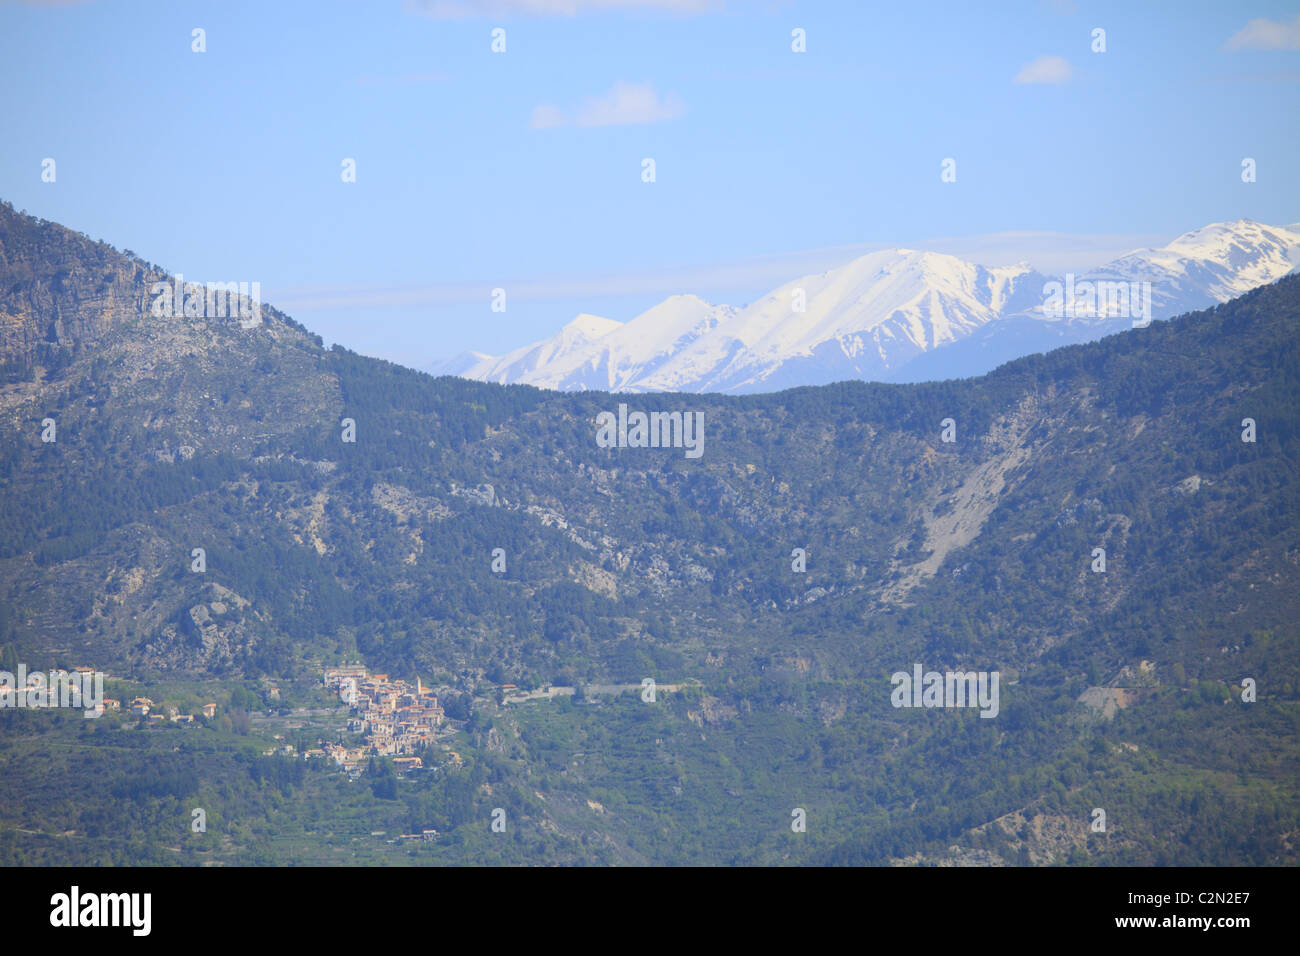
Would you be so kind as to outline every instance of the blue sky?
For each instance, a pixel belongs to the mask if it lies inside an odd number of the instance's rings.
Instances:
[[[851,258],[876,244],[936,247],[993,264],[1026,258],[1042,269],[1087,263],[1215,221],[1245,217],[1276,224],[1300,222],[1300,2],[909,3],[658,0],[444,0],[359,3],[0,2],[0,198],[200,280],[260,281],[264,297],[331,341],[418,367],[470,348],[499,353],[549,334],[582,310],[625,320],[676,291],[741,305],[779,283]],[[507,289],[507,312],[490,311],[492,288]],[[1257,160],[1257,182],[1241,182],[1242,157]],[[941,183],[941,162],[956,159],[957,182]],[[343,159],[356,159],[356,183],[341,181]],[[793,29],[806,31],[806,53],[791,51]],[[1106,29],[1106,52],[1091,51],[1095,27]],[[57,161],[55,183],[40,178],[45,157]],[[192,52],[193,28],[205,30],[206,53]],[[642,182],[643,158],[655,159],[656,182]],[[496,27],[505,29],[505,53],[490,50]]]

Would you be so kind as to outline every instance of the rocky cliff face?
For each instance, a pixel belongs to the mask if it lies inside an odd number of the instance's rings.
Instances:
[[[146,313],[148,281],[161,274],[146,264],[118,254],[116,249],[55,224],[24,216],[7,203],[0,203],[0,275],[5,279],[0,289],[0,363],[32,363],[51,358],[57,349],[66,349],[99,341],[114,328]]]
[[[31,516],[29,539],[10,532],[0,544],[0,616],[41,644],[52,643],[121,667],[225,674],[245,663],[251,647],[275,629],[242,596],[203,575],[179,576],[195,546],[222,553],[200,522],[163,504],[191,497],[192,490],[160,493],[165,485],[179,491],[188,481],[216,492],[223,478],[238,479],[223,457],[247,458],[277,436],[289,435],[334,414],[342,403],[338,379],[323,368],[328,358],[318,339],[271,307],[262,306],[262,323],[245,329],[237,319],[153,315],[153,283],[172,281],[165,271],[51,222],[31,219],[0,203],[0,424],[10,458],[3,483],[7,501],[17,501],[26,485],[43,500]],[[107,534],[93,547],[61,551],[49,566],[38,544],[63,521],[85,530],[98,523]],[[253,538],[262,518],[236,520]],[[55,423],[55,441],[41,441],[42,422]],[[255,480],[247,488],[255,501],[259,490]]]
[[[20,430],[60,409],[59,428],[70,433],[86,427],[100,435],[112,433],[111,449],[149,460],[173,460],[200,452],[247,450],[262,436],[291,430],[316,417],[327,402],[338,400],[338,383],[319,370],[324,355],[319,339],[271,307],[262,306],[262,323],[245,329],[236,317],[154,316],[154,283],[173,281],[167,272],[61,226],[22,215],[0,203],[0,366],[10,369],[7,385],[0,386],[0,414]],[[287,373],[283,378],[268,378],[272,370]],[[85,447],[69,444],[69,455]]]

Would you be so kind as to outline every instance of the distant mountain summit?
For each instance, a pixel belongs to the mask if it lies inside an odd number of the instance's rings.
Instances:
[[[555,335],[497,358],[470,352],[438,367],[437,372],[504,384],[523,383],[556,390],[663,391],[753,393],[853,379],[901,382],[979,375],[1010,359],[1068,344],[1094,340],[1145,319],[1160,319],[1221,303],[1288,274],[1300,264],[1300,225],[1270,226],[1246,219],[1209,225],[1184,234],[1162,248],[1137,250],[1083,275],[1048,278],[1025,263],[991,269],[950,255],[904,249],[874,252],[832,270],[791,280],[743,309],[709,303],[693,295],[675,295],[626,323],[581,314]],[[1099,285],[1123,284],[1121,310],[1095,308],[1094,291]],[[1051,307],[1050,284],[1059,282],[1071,300],[1056,314]]]
[[[451,374],[488,382],[511,383],[539,373],[544,369],[560,362],[606,336],[623,325],[617,321],[593,315],[582,313],[565,325],[555,336],[515,350],[499,358],[479,352],[467,352],[450,360],[434,370],[437,374]]]
[[[1029,308],[1039,297],[1044,278],[1025,265],[990,270],[952,256],[903,249],[872,253],[835,269],[788,282],[675,355],[637,385],[651,390],[750,392],[848,379],[886,379],[915,355],[959,340],[1005,311]]]
[[[1300,265],[1300,232],[1293,227],[1273,227],[1242,218],[1232,223],[1215,223],[1184,234],[1161,249],[1139,250],[1122,257],[1096,271],[1098,277],[1148,280],[1152,282],[1158,308],[1169,315],[1202,308],[1229,300],[1286,275]]]

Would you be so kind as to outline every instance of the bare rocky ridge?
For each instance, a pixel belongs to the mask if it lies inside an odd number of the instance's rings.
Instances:
[[[1035,446],[1027,438],[1037,402],[1027,399],[1015,413],[994,424],[985,440],[995,454],[964,477],[959,487],[939,503],[926,510],[922,516],[925,532],[923,550],[928,554],[921,562],[902,569],[901,576],[882,593],[882,600],[896,604],[926,578],[934,576],[951,553],[971,543],[999,503],[1012,478],[1031,458]]]

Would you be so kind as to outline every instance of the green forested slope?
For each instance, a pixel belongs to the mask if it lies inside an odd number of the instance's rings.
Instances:
[[[169,775],[171,794],[146,792],[116,827],[162,862],[173,858],[166,804],[200,795],[248,825],[210,847],[222,859],[323,861],[334,837],[288,838],[309,806],[439,827],[447,839],[402,859],[635,862],[1296,862],[1300,449],[1300,277],[1291,277],[1213,310],[1010,364],[981,379],[911,386],[851,383],[758,396],[556,394],[424,375],[336,348],[331,350],[272,308],[262,326],[102,311],[78,324],[67,320],[90,302],[139,300],[153,267],[7,209],[0,218],[0,315],[10,344],[0,396],[0,645],[33,668],[87,663],[150,687],[176,681],[308,680],[323,662],[352,659],[431,682],[470,719],[453,744],[466,763],[396,784],[397,802],[325,773],[277,781],[232,764],[243,746],[261,760],[258,732],[184,731],[200,754],[184,772],[168,769],[155,732],[86,728],[52,714],[0,712],[7,773],[0,833],[11,859],[73,859],[48,832],[87,829],[72,807],[27,795],[42,752],[105,756],[100,735],[146,735],[92,779],[64,781],[78,808],[112,801],[112,775]],[[921,662],[927,669],[1000,670],[1001,714],[891,708],[889,675]],[[705,452],[596,447],[594,417],[622,401],[634,410],[703,412]],[[644,706],[635,696],[497,707],[494,685],[625,683],[648,677],[700,686]],[[1078,699],[1088,686],[1130,689],[1111,720]],[[75,852],[105,861],[131,855],[100,833]],[[492,806],[513,807],[509,843],[485,827]],[[808,810],[808,833],[790,832],[791,808]],[[1107,809],[1107,833],[1088,831],[1092,808]],[[791,549],[807,549],[807,573],[791,571]],[[1239,683],[1255,679],[1259,700],[1243,704]],[[205,548],[206,572],[190,572],[191,550]],[[1106,548],[1106,573],[1090,572],[1095,547]],[[57,442],[41,442],[43,419],[57,421]],[[505,550],[506,573],[491,573],[494,548]],[[1242,419],[1256,421],[1257,441],[1242,442]],[[341,441],[343,418],[355,421],[356,443]],[[940,440],[946,418],[955,420],[957,441]]]

